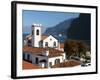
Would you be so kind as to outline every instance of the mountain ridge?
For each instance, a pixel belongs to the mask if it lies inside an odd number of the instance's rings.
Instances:
[[[61,39],[62,41],[63,39],[65,40],[65,39],[67,39],[67,35],[66,34],[67,34],[67,30],[70,27],[71,23],[75,18],[67,19],[67,20],[65,20],[52,27],[47,28],[44,33],[45,35],[50,35],[50,34],[53,35],[55,37],[60,40]],[[62,36],[61,36],[62,38],[60,38],[60,36],[59,36],[61,34]],[[60,39],[59,38],[60,38]],[[63,41],[62,42],[63,42]]]

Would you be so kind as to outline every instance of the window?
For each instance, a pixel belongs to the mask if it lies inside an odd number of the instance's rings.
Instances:
[[[31,40],[28,40],[28,46],[31,46]]]
[[[25,59],[25,53],[23,53],[23,59]]]
[[[60,63],[60,59],[56,59],[55,61],[55,65],[56,64]]]
[[[54,47],[56,47],[56,42],[54,42]]]
[[[48,42],[45,42],[45,47],[48,47]]]
[[[27,58],[29,61],[30,59],[30,55],[28,53]]]
[[[52,62],[49,62],[49,67],[52,67]]]
[[[39,35],[39,30],[37,30],[36,33],[36,35]]]
[[[36,58],[36,63],[37,65],[39,61],[37,57]]]
[[[50,40],[51,41],[52,41],[51,37]]]

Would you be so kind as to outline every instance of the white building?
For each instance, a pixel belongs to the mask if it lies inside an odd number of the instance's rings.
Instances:
[[[59,47],[59,42],[56,38],[51,35],[47,36],[42,35],[41,33],[41,29],[42,25],[40,24],[33,24],[32,27],[31,35],[28,35],[26,38],[27,44],[29,45],[25,45],[23,48],[23,59],[31,62],[34,64],[38,65],[42,67],[48,67],[48,68],[53,66],[54,65],[65,61],[66,57],[62,47],[60,50]]]
[[[33,24],[31,28],[32,32],[31,30],[31,35],[28,35],[27,38],[30,38],[32,46],[35,47],[58,47],[58,41],[55,37],[51,35],[47,36],[46,35],[42,35],[41,30],[42,25],[40,24]]]
[[[43,37],[42,35],[42,40],[40,42],[40,46],[43,47],[50,47],[54,48],[58,47],[58,40],[54,37],[51,35],[48,36],[44,38]]]
[[[64,61],[66,57],[65,58],[65,53],[62,51],[56,50],[58,49],[48,48],[39,48],[26,46],[23,48],[23,53],[24,51],[23,55],[23,59],[33,63],[34,64],[38,65],[42,67],[49,67],[47,68],[51,67],[56,64],[60,63]]]
[[[32,28],[32,33],[31,31],[32,37],[32,46],[35,47],[39,47],[39,43],[41,40],[41,26],[42,28],[41,24],[33,24],[31,28]]]

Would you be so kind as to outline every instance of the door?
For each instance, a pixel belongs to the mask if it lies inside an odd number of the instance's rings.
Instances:
[[[39,61],[39,60],[36,56],[36,61],[35,59],[36,63],[37,65]]]

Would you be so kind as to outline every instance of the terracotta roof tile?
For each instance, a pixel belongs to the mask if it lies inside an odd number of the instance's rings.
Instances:
[[[64,48],[64,43],[61,43],[60,46],[60,48]]]
[[[41,40],[43,40],[47,38],[49,36],[43,35],[41,36]],[[32,35],[28,35],[26,38],[29,40],[32,40]]]
[[[71,60],[64,62],[54,65],[53,68],[66,67],[73,67],[81,64],[79,61]]]
[[[27,46],[24,46],[23,51],[26,52],[30,52],[31,54],[42,55],[44,51],[45,52],[47,50],[49,50],[49,54],[48,57],[52,57],[61,56],[63,52],[64,53],[65,52],[52,48],[39,48]]]
[[[47,38],[49,36],[43,35],[41,36],[41,40],[43,40]]]
[[[32,35],[31,34],[25,37],[28,38],[26,39],[31,40],[32,39]]]
[[[22,65],[23,69],[38,69],[42,68],[38,66],[28,62],[23,60],[23,67]]]

